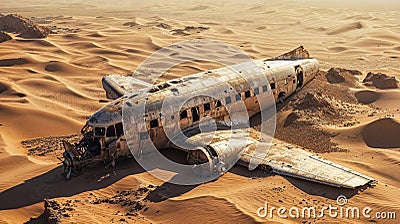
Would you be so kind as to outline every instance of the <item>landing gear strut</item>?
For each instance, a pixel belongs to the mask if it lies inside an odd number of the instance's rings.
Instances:
[[[70,157],[68,157],[63,161],[64,169],[64,175],[67,180],[69,180],[71,178],[72,170],[72,159],[71,161]]]

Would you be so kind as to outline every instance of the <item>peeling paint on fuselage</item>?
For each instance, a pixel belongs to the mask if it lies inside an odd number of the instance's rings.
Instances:
[[[142,89],[130,94],[130,99],[125,96],[119,98],[102,108],[89,118],[86,125],[92,126],[96,131],[96,128],[104,128],[107,133],[108,128],[122,122],[122,108],[125,101],[128,106],[137,107],[145,107],[145,114],[134,114],[135,119],[145,119],[145,127],[135,127],[136,124],[124,124],[125,129],[129,125],[131,139],[137,139],[137,149],[140,149],[140,130],[146,130],[154,145],[159,149],[168,147],[169,139],[164,132],[164,128],[175,128],[165,126],[175,124],[177,122],[167,122],[167,119],[178,119],[179,127],[183,131],[198,125],[201,118],[209,117],[218,122],[228,124],[231,120],[232,113],[249,113],[244,119],[250,117],[278,101],[285,99],[314,78],[318,71],[318,61],[314,59],[300,59],[298,60],[279,60],[275,61],[263,60],[254,61],[262,74],[257,74],[251,64],[245,63],[204,72],[158,84],[145,91]],[[102,137],[95,134],[96,138],[105,138],[105,147],[112,141],[117,141],[118,155],[128,155],[129,151],[124,134],[118,137],[107,137],[105,133]],[[170,108],[165,108],[161,111],[163,102],[167,99],[172,99],[178,102],[189,94],[198,95],[189,99],[177,111],[178,106],[172,104]],[[260,104],[260,101],[268,101],[267,94],[271,89],[274,101]],[[157,123],[155,127],[151,126],[150,122]],[[244,102],[245,108],[238,106]]]

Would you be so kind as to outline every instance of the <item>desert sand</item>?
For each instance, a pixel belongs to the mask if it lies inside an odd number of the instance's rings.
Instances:
[[[251,223],[272,221],[278,223],[355,223],[398,223],[400,219],[334,219],[329,217],[310,219],[259,218],[256,210],[267,202],[271,206],[284,207],[311,205],[318,207],[330,204],[336,205],[336,197],[342,193],[349,198],[348,205],[362,207],[369,206],[375,211],[387,212],[396,211],[400,217],[400,89],[380,89],[363,85],[362,81],[368,72],[379,72],[400,78],[400,5],[395,1],[355,1],[346,5],[347,1],[327,4],[310,1],[251,1],[247,3],[236,1],[169,1],[164,3],[153,1],[87,1],[15,1],[0,1],[0,13],[4,15],[16,13],[52,30],[53,34],[41,39],[25,39],[12,34],[13,39],[0,44],[0,223],[41,223],[45,221],[44,199],[48,197],[64,223],[207,223]],[[198,38],[212,39],[225,42],[239,48],[254,59],[271,58],[303,44],[320,63],[322,73],[312,83],[279,109],[276,137],[308,148],[323,157],[376,179],[379,185],[359,192],[334,188],[286,177],[265,175],[262,171],[250,172],[244,167],[235,167],[218,180],[197,186],[178,186],[165,183],[146,173],[133,160],[119,161],[116,168],[106,169],[100,164],[89,167],[80,176],[69,181],[63,179],[61,166],[56,157],[61,154],[56,136],[67,136],[78,134],[87,117],[108,102],[101,84],[101,78],[109,73],[130,74],[147,57],[159,49],[176,42]],[[214,63],[197,61],[172,68],[164,78],[169,79],[217,67]],[[346,82],[329,83],[325,72],[336,67],[358,70],[362,75],[344,75]],[[325,102],[318,110],[304,108],[304,97],[312,103]],[[53,146],[54,151],[37,153],[31,148],[41,151]],[[304,129],[304,135],[298,136]]]

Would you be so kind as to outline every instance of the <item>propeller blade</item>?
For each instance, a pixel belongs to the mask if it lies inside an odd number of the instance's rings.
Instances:
[[[68,171],[65,177],[66,177],[66,180],[69,180],[71,178],[72,168],[73,167],[69,167]]]

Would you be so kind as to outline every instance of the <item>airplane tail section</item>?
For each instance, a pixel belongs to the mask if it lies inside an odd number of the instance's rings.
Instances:
[[[283,54],[279,56],[269,59],[268,59],[269,61],[278,60],[290,60],[305,59],[309,59],[311,58],[309,53],[303,46],[299,46],[299,47],[289,52]]]

